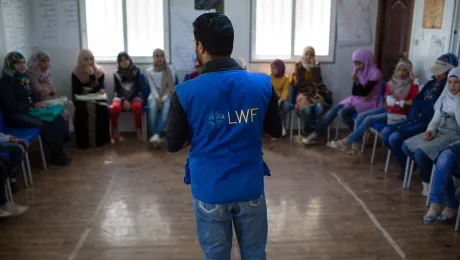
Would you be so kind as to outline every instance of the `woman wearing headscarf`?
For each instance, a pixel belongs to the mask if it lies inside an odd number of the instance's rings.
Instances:
[[[282,119],[285,120],[286,116],[290,109],[291,105],[288,100],[289,88],[289,79],[285,73],[285,64],[282,60],[276,59],[271,64],[271,72],[270,76],[272,85],[279,98],[278,104],[280,108]],[[283,125],[282,137],[287,133]]]
[[[194,63],[195,71],[191,73],[190,74],[186,80],[190,80],[195,78],[199,76],[200,74],[202,69],[202,65],[199,63],[197,59],[195,59]]]
[[[148,98],[149,116],[151,128],[153,134],[150,140],[151,143],[157,145],[160,141],[160,135],[165,128],[168,116],[170,104],[170,98],[175,89],[174,78],[175,73],[171,67],[167,64],[164,51],[160,49],[155,49],[153,53],[153,66],[146,71],[147,82],[150,88],[151,92]],[[160,110],[160,118],[157,123],[157,115]]]
[[[412,100],[418,93],[418,87],[413,82],[411,77],[412,73],[412,63],[408,60],[403,59],[397,63],[396,69],[392,78],[388,83],[386,89],[386,97],[384,107],[362,113],[357,117],[354,131],[345,138],[338,141],[332,141],[327,144],[330,147],[334,149],[343,151],[347,150],[352,143],[352,149],[349,154],[352,155],[360,154],[360,143],[367,130],[374,124],[386,124],[391,118],[401,121],[405,119],[411,108]]]
[[[382,77],[380,72],[374,62],[372,53],[368,50],[362,49],[358,49],[353,53],[352,62],[353,60],[354,70],[352,77],[353,82],[352,89],[352,95],[330,109],[318,124],[312,134],[302,140],[305,145],[311,144],[332,122],[338,115],[342,121],[349,129],[354,129],[354,122],[352,116],[355,113],[359,113],[378,108],[382,105]]]
[[[93,53],[89,50],[84,49],[80,53],[78,57],[77,65],[72,74],[72,92],[74,100],[74,104],[76,109],[75,114],[75,130],[77,146],[81,149],[92,147],[97,147],[106,144],[110,141],[109,121],[109,111],[104,83],[104,70],[96,64]]]
[[[48,106],[42,102],[34,102],[28,76],[26,72],[27,68],[25,59],[23,55],[17,52],[11,52],[5,57],[2,77],[0,81],[0,98],[6,123],[9,127],[20,128],[39,128],[45,145],[46,150],[50,152],[51,163],[58,165],[67,165],[71,164],[71,159],[67,157],[63,150],[64,143],[68,138],[68,126],[63,117],[59,116],[50,121],[42,120],[29,114],[35,108],[40,109],[44,109]]]
[[[75,111],[73,103],[67,99],[67,97],[60,96],[57,91],[53,84],[52,80],[52,76],[50,66],[50,58],[49,54],[44,51],[40,50],[33,54],[28,62],[28,69],[27,73],[30,80],[30,84],[34,93],[33,96],[36,102],[43,102],[48,105],[62,104],[64,107],[64,111],[63,116],[69,126],[69,132],[73,132],[74,130],[73,118]]]
[[[312,46],[305,47],[300,61],[296,63],[294,70],[289,81],[297,90],[297,95],[295,107],[297,114],[305,117],[304,132],[306,133],[316,126],[317,119],[325,110],[327,105],[332,105],[332,94],[323,83],[320,66],[316,59],[315,50]]]
[[[448,75],[448,82],[441,95],[436,102],[434,106],[434,115],[429,124],[425,132],[414,136],[406,140],[403,144],[402,151],[408,156],[417,163],[419,172],[424,190],[422,192],[425,196],[427,193],[431,176],[433,162],[435,161],[441,151],[456,141],[460,140],[460,68],[457,67],[451,70]]]
[[[425,84],[421,90],[413,100],[411,109],[406,120],[402,122],[389,125],[381,131],[381,135],[382,139],[386,146],[390,149],[392,154],[396,159],[400,167],[400,174],[396,177],[403,178],[407,157],[402,150],[402,145],[405,140],[426,130],[427,127],[434,114],[434,105],[438,98],[441,94],[447,82],[447,76],[450,70],[458,66],[458,60],[456,56],[450,52],[439,57],[435,63],[429,70],[433,74],[432,79]]]
[[[138,141],[142,142],[142,113],[143,99],[140,84],[140,70],[133,63],[127,52],[119,52],[117,59],[118,69],[114,74],[115,89],[114,94],[114,99],[112,103],[112,107],[110,112],[112,128],[112,143],[122,141],[122,138],[118,129],[118,118],[122,110],[122,109],[127,111],[132,110],[134,118]]]

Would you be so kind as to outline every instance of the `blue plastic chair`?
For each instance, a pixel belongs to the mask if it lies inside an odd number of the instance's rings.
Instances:
[[[24,139],[29,144],[38,139],[39,144],[41,152],[42,163],[44,170],[47,170],[46,160],[44,152],[43,145],[40,134],[40,130],[37,128],[23,128],[25,129],[14,128],[10,129],[7,127],[3,117],[3,112],[0,107],[0,132],[17,137],[17,138]],[[33,179],[30,164],[28,152],[26,152],[25,156],[25,160],[30,183],[33,184]],[[24,179],[26,187],[28,186],[28,182],[26,177],[24,174]],[[24,173],[25,175],[24,166],[23,168]]]

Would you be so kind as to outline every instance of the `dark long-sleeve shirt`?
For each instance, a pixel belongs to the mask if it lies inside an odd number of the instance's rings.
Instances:
[[[187,140],[190,141],[193,135],[192,131],[189,126],[186,113],[180,103],[176,93],[174,93],[171,98],[170,105],[166,136],[166,146],[169,152],[176,152],[183,148],[186,144]],[[282,137],[282,122],[278,104],[278,96],[273,88],[270,102],[268,106],[264,120],[263,127],[264,132],[276,138]],[[202,73],[224,71],[237,69],[231,64],[221,64],[217,63],[221,66],[205,66]]]
[[[131,89],[127,90],[122,87],[122,82],[120,82],[120,79],[115,72],[114,77],[115,86],[114,89],[114,95],[116,98],[125,99],[129,101],[130,103],[134,98],[138,97],[141,97],[140,80],[140,74],[137,74],[134,81],[132,82]]]
[[[33,105],[32,100],[29,89],[25,86],[21,85],[21,83],[13,77],[9,76],[3,76],[0,81],[0,96],[1,104],[6,114],[11,113],[28,114],[29,108]]]
[[[364,97],[370,94],[377,84],[377,81],[368,81],[368,82],[364,87],[362,84],[358,83],[353,83],[352,91],[352,95],[355,96],[360,96]]]
[[[93,87],[88,93],[85,93],[85,89],[83,88],[90,87],[90,82],[81,82],[75,74],[72,74],[72,91],[73,95],[81,95],[100,92],[101,89],[105,89],[104,82],[104,75],[103,75],[97,79],[97,86]],[[90,76],[90,81],[92,80],[96,80],[94,76]]]

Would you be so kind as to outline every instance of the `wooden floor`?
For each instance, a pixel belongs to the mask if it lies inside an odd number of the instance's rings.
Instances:
[[[35,185],[14,196],[17,203],[30,205],[30,210],[22,217],[0,221],[0,260],[52,260],[69,259],[90,260],[203,259],[197,240],[189,187],[183,184],[183,167],[187,151],[169,155],[165,150],[151,150],[130,140],[122,144],[85,151],[72,151],[74,161],[72,166],[67,168],[51,167],[46,171],[39,171],[40,161],[33,161]],[[385,177],[382,171],[385,154],[382,148],[373,167],[368,164],[369,156],[350,157],[331,150],[322,145],[305,149],[298,144],[292,144],[287,140],[266,141],[264,152],[266,160],[272,171],[272,177],[266,178],[266,191],[269,219],[269,236],[267,249],[268,259],[405,259],[460,259],[460,233],[453,232],[453,225],[432,224],[427,226],[422,222],[425,198],[421,196],[418,181],[414,181],[410,191],[401,190],[401,181],[393,179],[396,169],[393,164],[389,176]],[[232,259],[239,259],[235,241]],[[39,154],[33,154],[33,158],[39,158]]]

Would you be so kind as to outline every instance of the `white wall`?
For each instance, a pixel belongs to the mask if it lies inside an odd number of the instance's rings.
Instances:
[[[424,0],[416,0],[415,2],[410,47],[410,58],[414,65],[414,72],[416,76],[424,82],[428,81],[432,75],[427,71],[435,61],[438,56],[434,53],[430,53],[430,40],[433,35],[440,36],[444,36],[446,40],[445,42],[444,53],[451,51],[456,54],[458,53],[457,44],[450,44],[453,36],[453,25],[458,26],[458,20],[454,22],[454,17],[455,11],[460,7],[459,3],[456,4],[456,0],[445,0],[445,4],[444,9],[442,25],[442,29],[426,29],[422,28],[423,18]]]

